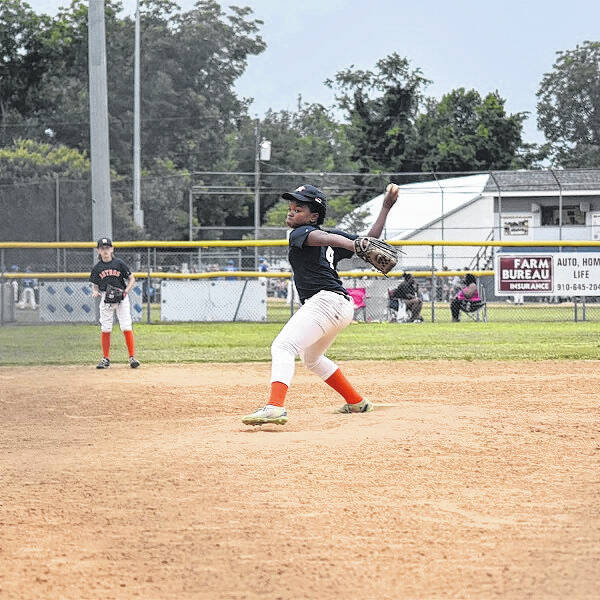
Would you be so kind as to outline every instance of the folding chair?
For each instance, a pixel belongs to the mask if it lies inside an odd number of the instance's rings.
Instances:
[[[462,302],[460,308],[471,320],[479,322],[480,321],[487,322],[487,310],[485,294],[485,288],[481,288],[480,291],[478,286],[478,293],[481,300],[474,302],[466,301],[463,306]]]
[[[387,318],[388,322],[395,322],[402,323],[407,322],[411,319],[412,315],[411,311],[406,306],[404,300],[397,298],[392,298],[392,294],[396,289],[388,290],[388,305]]]

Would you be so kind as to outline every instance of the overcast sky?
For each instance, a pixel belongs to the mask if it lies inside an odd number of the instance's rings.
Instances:
[[[558,51],[569,50],[586,40],[600,41],[600,0],[508,0],[498,3],[465,0],[417,2],[403,2],[395,0],[241,0],[222,3],[252,7],[256,18],[264,21],[261,33],[268,47],[261,55],[250,58],[247,70],[236,86],[240,95],[254,98],[252,113],[262,116],[268,108],[295,110],[299,93],[306,102],[318,102],[330,107],[334,102],[333,94],[322,82],[352,65],[361,69],[373,69],[376,61],[394,52],[409,59],[413,67],[420,67],[425,77],[433,81],[425,93],[437,97],[459,87],[476,90],[483,95],[496,90],[506,99],[509,113],[528,111],[530,116],[524,127],[524,140],[530,142],[543,142],[543,136],[536,128],[536,93],[544,73],[551,71]],[[27,0],[36,11],[54,14],[59,5],[68,5],[67,0]],[[126,14],[134,14],[136,0],[123,0]],[[192,8],[195,0],[175,0],[185,11]]]

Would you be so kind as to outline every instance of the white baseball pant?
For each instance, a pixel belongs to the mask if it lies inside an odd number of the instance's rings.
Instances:
[[[112,331],[114,319],[113,315],[116,313],[121,331],[132,330],[132,322],[129,297],[128,294],[121,302],[112,304],[104,302],[105,294],[103,291],[101,298],[99,310],[100,314],[100,319],[101,331],[106,333]]]
[[[343,295],[328,291],[322,291],[309,298],[289,320],[272,343],[271,350],[272,359],[271,382],[277,381],[285,384],[289,387],[294,374],[296,356],[300,356],[306,367],[324,380],[328,379],[338,368],[334,362],[323,355],[333,342],[338,333],[344,329],[352,320],[354,315],[354,302]]]

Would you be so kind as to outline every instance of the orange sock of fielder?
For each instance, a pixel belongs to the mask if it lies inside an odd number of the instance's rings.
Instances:
[[[343,374],[339,368],[324,382],[327,384],[344,397],[344,398],[348,404],[356,404],[362,401],[362,398]]]
[[[123,332],[130,357],[134,356],[135,355],[134,348],[135,348],[134,343],[134,339],[133,332],[132,330],[128,330]]]
[[[109,358],[110,350],[110,345],[111,333],[109,332],[102,332],[101,335],[101,343],[102,347],[103,357],[108,358]]]
[[[284,406],[285,397],[288,389],[287,385],[283,383],[278,381],[271,382],[271,387],[270,396],[268,404],[270,405],[282,407]]]

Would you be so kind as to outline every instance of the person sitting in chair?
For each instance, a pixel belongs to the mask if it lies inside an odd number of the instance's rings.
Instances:
[[[409,273],[404,273],[403,280],[399,284],[397,288],[390,293],[390,308],[397,311],[400,300],[403,300],[409,314],[409,316],[406,322],[423,322],[421,315],[421,311],[423,303],[418,294],[418,285],[413,276]]]
[[[450,308],[453,322],[460,322],[460,312],[461,310],[468,313],[474,312],[483,306],[483,302],[479,295],[476,277],[470,273],[465,276],[463,284],[456,297],[451,301]]]

